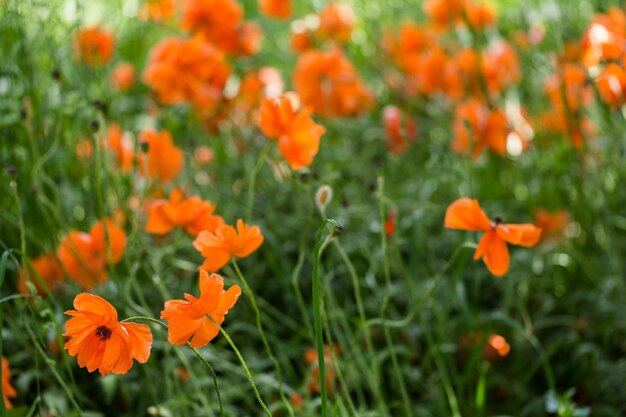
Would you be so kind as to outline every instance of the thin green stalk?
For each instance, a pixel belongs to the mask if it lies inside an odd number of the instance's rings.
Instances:
[[[0,259],[0,290],[3,283],[7,265],[8,259],[10,252],[6,249]],[[7,417],[7,412],[4,400],[0,401],[0,417]],[[0,337],[0,358],[2,358],[3,352],[3,337]],[[0,331],[2,331],[3,325],[4,314],[0,311]],[[0,381],[5,381],[2,378],[2,366],[0,366]]]
[[[241,271],[235,259],[233,257],[232,264],[238,277],[244,287],[245,292],[255,313],[256,325],[267,353],[275,368],[277,374],[277,378],[279,382],[279,394],[283,402],[291,417],[295,417],[293,409],[285,394],[283,387],[283,381],[282,370],[279,363],[275,357],[268,341],[262,324],[260,311],[257,304],[254,294],[247,281]]]
[[[247,193],[246,215],[246,219],[250,220],[252,218],[254,202],[255,190],[256,178],[262,167],[270,148],[270,144],[267,144],[261,152],[250,177]]]
[[[318,367],[320,371],[320,391],[322,403],[322,417],[327,417],[328,399],[328,395],[325,382],[326,378],[325,359],[322,326],[322,320],[321,316],[322,302],[320,294],[320,284],[319,273],[320,253],[321,239],[327,224],[330,223],[334,224],[338,229],[342,230],[342,227],[335,221],[331,219],[325,219],[319,228],[316,237],[314,251],[314,256],[312,280],[312,298],[314,314],[314,321],[316,346],[318,357]]]
[[[383,197],[384,195],[384,177],[378,177],[379,223],[380,221],[380,238],[383,257],[383,270],[385,278],[385,294],[381,305],[380,312],[381,319],[385,319],[391,295],[391,281],[389,265],[387,254],[387,244],[385,231],[383,226],[385,222],[384,205]],[[383,331],[386,343],[391,357],[392,365],[400,390],[405,414],[407,417],[412,415],[410,401],[406,387],[406,385],[398,360],[391,336],[390,332],[390,328],[387,324],[383,324]]]
[[[217,396],[219,407],[221,417],[224,417],[224,413],[223,404],[221,397],[220,391],[218,385],[217,376],[214,370],[210,364],[200,353],[197,348],[194,348],[190,346],[193,351],[196,355],[204,364],[209,370],[212,376]]]
[[[214,370],[210,364],[200,353],[197,349],[192,347],[189,345],[196,355],[203,363],[209,370],[212,376],[217,396],[220,412],[220,416],[224,416],[223,402],[222,401],[217,379],[217,376]],[[168,330],[168,325],[161,321],[150,317],[144,316],[133,316],[120,321],[123,322],[127,322],[131,321],[142,320],[157,324]]]
[[[209,315],[207,316],[215,326],[219,329],[220,333],[224,336],[238,358],[243,369],[251,386],[257,400],[257,401],[263,409],[265,413],[268,417],[273,417],[271,413],[263,401],[258,390],[250,372],[243,357],[231,338],[225,330]]]

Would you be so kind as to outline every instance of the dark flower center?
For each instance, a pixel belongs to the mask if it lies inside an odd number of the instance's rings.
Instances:
[[[112,330],[105,326],[101,325],[96,330],[95,334],[98,339],[103,342],[104,342],[111,338]]]
[[[498,216],[496,216],[494,220],[495,224],[498,225],[502,223],[503,221],[502,217]]]

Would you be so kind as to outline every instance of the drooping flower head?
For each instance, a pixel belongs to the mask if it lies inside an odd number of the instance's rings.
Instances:
[[[74,309],[64,313],[73,317],[66,322],[66,331],[63,335],[71,338],[64,345],[70,356],[76,356],[80,367],[86,367],[90,373],[97,369],[102,376],[110,373],[121,374],[127,373],[133,365],[133,358],[140,363],[144,363],[148,360],[153,339],[150,329],[147,325],[128,322],[119,322],[116,309],[109,303],[99,296],[87,293],[80,293],[74,299]]]
[[[88,291],[108,280],[108,266],[118,263],[123,255],[126,245],[126,232],[109,219],[95,223],[88,233],[72,230],[62,240],[56,254],[64,270],[72,280],[76,282]]]
[[[191,236],[196,236],[203,230],[214,232],[217,228],[225,223],[221,216],[214,214],[215,205],[208,201],[203,200],[197,196],[185,197],[182,191],[178,189],[174,189],[170,194],[169,200],[160,199],[153,202],[148,209],[148,220],[146,226],[146,232],[160,235],[168,233],[176,227],[183,227]]]
[[[8,410],[12,409],[12,405],[9,399],[15,397],[17,394],[14,388],[10,384],[11,374],[8,361],[3,355],[1,359],[2,363],[2,389],[3,399],[5,406]]]
[[[183,151],[174,144],[171,134],[166,129],[159,132],[152,130],[147,130],[140,133],[140,141],[147,144],[148,148],[147,155],[143,153],[139,159],[139,170],[142,175],[158,179],[160,182],[165,183],[172,181],[179,175],[184,165],[184,160]]]
[[[259,113],[259,124],[262,132],[271,139],[278,139],[280,152],[289,163],[292,169],[299,169],[311,164],[319,149],[320,139],[325,130],[323,126],[316,124],[310,116],[312,111],[312,107],[306,107],[297,114],[292,102],[294,98],[293,93],[287,93],[277,98],[263,100]]]
[[[102,66],[108,62],[112,56],[114,51],[114,39],[111,33],[98,27],[89,27],[81,30],[77,33],[74,41],[75,53],[80,60],[89,65],[96,66]]]
[[[234,306],[242,292],[238,285],[233,285],[225,292],[223,278],[217,274],[209,274],[200,268],[199,277],[200,296],[196,297],[189,294],[184,294],[185,300],[169,300],[165,302],[164,309],[161,313],[161,318],[168,321],[168,341],[173,344],[181,346],[189,342],[191,347],[198,348],[204,346],[217,336],[219,330],[215,323],[221,326],[227,313]]]
[[[492,274],[500,277],[505,275],[509,268],[510,257],[506,243],[528,247],[532,247],[538,242],[541,235],[541,229],[531,224],[505,224],[500,217],[496,217],[494,221],[490,220],[482,210],[477,200],[462,198],[452,203],[447,209],[445,217],[445,227],[454,229],[485,232],[479,243],[474,255],[475,261],[482,258],[488,269]]]
[[[215,232],[205,231],[201,231],[193,243],[195,249],[201,253],[205,260],[201,268],[211,272],[216,271],[228,264],[232,257],[239,258],[244,258],[248,256],[261,246],[264,239],[259,226],[248,226],[240,218],[236,224],[237,228],[230,225],[224,225],[217,228]]]

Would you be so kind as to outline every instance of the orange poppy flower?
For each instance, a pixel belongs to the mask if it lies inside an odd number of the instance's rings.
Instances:
[[[159,132],[152,130],[147,130],[140,133],[140,142],[148,144],[148,149],[147,154],[142,154],[139,158],[139,170],[142,175],[152,178],[157,178],[160,182],[165,183],[173,180],[179,175],[184,166],[184,158],[183,151],[174,144],[171,134],[166,130]]]
[[[205,112],[213,111],[222,97],[223,89],[230,74],[230,67],[226,61],[222,52],[207,42],[199,38],[185,39],[167,38],[154,47],[143,75],[144,82],[156,92],[160,101],[165,104],[179,104],[187,102],[192,104],[197,110]]]
[[[602,60],[609,61],[617,59],[626,52],[626,14],[623,10],[616,7],[611,7],[606,14],[597,14],[591,22],[581,40],[582,58],[583,64],[587,67],[591,67],[600,64]]]
[[[609,63],[602,71],[598,77],[596,82],[601,96],[605,102],[614,108],[620,107],[626,100],[626,70],[615,63]]]
[[[259,9],[261,13],[268,17],[279,19],[286,19],[290,17],[293,11],[292,0],[259,0]]]
[[[220,329],[213,323],[222,324],[228,311],[234,306],[241,294],[241,289],[237,284],[224,291],[224,280],[219,274],[209,274],[204,270],[200,269],[199,278],[200,296],[197,298],[189,294],[184,294],[185,300],[169,300],[165,302],[164,309],[161,313],[161,318],[168,321],[168,341],[173,344],[181,346],[188,342],[193,349],[203,347],[218,335]]]
[[[214,45],[229,54],[248,55],[255,53],[258,49],[260,37],[260,28],[251,22],[242,22],[244,12],[242,7],[236,0],[188,0],[184,8],[181,26],[195,34],[199,34]]]
[[[104,221],[98,221],[91,229],[89,233],[73,231],[63,238],[56,254],[64,270],[69,277],[87,290],[93,289],[97,285],[104,283],[108,278],[107,266],[119,263],[124,253],[126,244],[126,235],[124,231],[108,219]]]
[[[473,28],[478,29],[483,29],[493,24],[496,19],[496,15],[494,10],[492,6],[488,4],[482,3],[477,3],[469,2],[465,4],[465,12],[469,23]]]
[[[263,133],[270,138],[279,140],[279,149],[284,158],[288,161],[292,169],[298,169],[310,165],[318,151],[321,136],[325,131],[324,127],[315,123],[310,117],[312,109],[308,106],[296,114],[290,98],[294,98],[292,94],[288,93],[274,99],[263,99],[259,113],[259,124]]]
[[[506,155],[507,145],[507,139],[509,130],[507,117],[503,111],[499,110],[488,110],[486,106],[478,100],[473,99],[460,104],[457,108],[454,121],[454,130],[455,136],[452,144],[453,150],[459,153],[466,153],[471,150],[471,154],[473,158],[477,158],[485,147],[502,156]]]
[[[327,117],[354,116],[373,105],[373,95],[361,81],[352,63],[346,58],[341,50],[335,49],[328,52],[313,50],[306,51],[299,57],[294,74],[294,85],[304,105],[313,107],[315,113]]]
[[[499,93],[505,88],[518,82],[521,78],[521,70],[518,57],[516,52],[511,45],[504,41],[499,40],[491,44],[482,60],[484,73],[489,91],[493,93]]]
[[[272,67],[264,67],[256,71],[251,71],[246,74],[242,81],[237,94],[236,101],[242,111],[247,112],[253,108],[257,107],[263,98],[273,98],[277,97],[283,93],[284,82],[278,70]]]
[[[390,151],[397,155],[404,153],[409,148],[410,144],[417,139],[416,125],[412,118],[407,115],[395,106],[389,105],[383,109],[383,122],[385,130],[387,146]]]
[[[445,26],[457,23],[462,19],[466,0],[426,0],[423,7],[424,11],[434,24],[440,27],[445,27]]]
[[[7,410],[12,409],[12,405],[9,399],[15,397],[17,394],[14,388],[10,384],[11,374],[8,361],[3,355],[1,359],[2,363],[2,391],[4,403]]]
[[[228,263],[232,257],[239,258],[244,258],[248,256],[260,247],[264,239],[259,226],[248,226],[240,218],[236,224],[236,229],[230,225],[223,225],[217,228],[215,232],[205,231],[200,232],[193,243],[194,248],[200,252],[205,259],[201,268],[211,272],[217,271]]]
[[[532,248],[539,240],[541,233],[541,229],[531,224],[503,224],[501,218],[497,217],[492,222],[480,208],[478,201],[468,198],[461,198],[452,203],[447,209],[445,217],[445,227],[454,229],[485,232],[479,243],[474,255],[475,260],[482,258],[488,269],[493,275],[501,277],[508,271],[510,258],[506,242]]]
[[[40,295],[45,295],[46,291],[37,276],[38,276],[49,291],[53,291],[58,284],[63,281],[64,275],[57,258],[54,253],[42,255],[35,259],[30,261],[32,269],[28,267],[20,272],[20,279],[18,283],[18,291],[23,294],[29,294],[27,282],[33,283],[37,289]]]
[[[135,80],[135,71],[133,65],[127,62],[123,62],[116,67],[113,71],[111,75],[111,84],[115,87],[120,91],[126,91],[130,89],[133,85]]]
[[[392,208],[389,213],[387,219],[385,223],[385,234],[390,237],[394,235],[396,230],[396,209]]]
[[[140,363],[145,363],[149,357],[153,339],[151,331],[147,325],[129,322],[119,322],[116,309],[109,303],[99,296],[87,293],[81,293],[76,296],[73,303],[75,310],[69,310],[64,313],[73,317],[66,322],[66,332],[62,335],[70,338],[64,346],[70,356],[77,356],[78,363],[81,368],[86,367],[90,373],[98,369],[101,375],[106,375],[110,373],[121,374],[127,373],[133,365],[133,358]]]
[[[148,218],[146,226],[146,232],[160,235],[168,233],[176,227],[183,227],[191,236],[196,236],[203,230],[214,232],[217,228],[225,223],[221,216],[213,214],[215,209],[215,205],[196,196],[186,198],[181,190],[175,188],[170,194],[170,200],[157,200],[152,203],[148,209]]]
[[[210,147],[202,145],[195,149],[194,155],[195,161],[200,165],[208,165],[213,161],[214,157],[214,151]]]
[[[328,3],[319,15],[319,27],[317,32],[322,39],[330,39],[340,43],[346,42],[350,40],[355,20],[354,12],[349,5],[338,3]]]
[[[313,47],[315,42],[314,37],[314,30],[308,27],[307,22],[301,20],[297,20],[292,23],[290,34],[290,45],[293,51],[299,53],[303,52]]]
[[[107,63],[113,55],[114,49],[114,39],[112,34],[98,27],[89,27],[81,30],[76,34],[74,45],[77,57],[86,64],[94,66],[101,66]]]
[[[163,22],[173,17],[176,12],[176,0],[145,0],[140,9],[139,10],[139,18],[146,20],[151,20],[157,22]]]
[[[558,210],[554,212],[551,212],[544,209],[538,209],[535,214],[535,219],[534,224],[538,227],[542,229],[541,241],[545,241],[553,239],[559,239],[565,236],[566,229],[567,229],[571,222],[569,213],[565,210]]]
[[[133,143],[129,135],[122,131],[121,127],[117,124],[114,123],[109,125],[107,132],[107,147],[113,154],[117,165],[121,168],[123,172],[131,172],[133,168],[134,158],[135,160]]]
[[[310,394],[320,394],[320,373],[318,361],[317,349],[308,349],[304,355],[305,361],[310,367],[310,372],[308,384],[307,383]],[[332,365],[332,354],[337,355],[341,352],[339,346],[335,345],[324,345],[324,360],[326,367],[326,379],[325,383],[328,392],[332,394],[335,383],[335,371]]]

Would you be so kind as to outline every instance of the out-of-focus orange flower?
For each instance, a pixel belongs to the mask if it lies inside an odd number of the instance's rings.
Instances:
[[[565,236],[567,227],[570,225],[571,221],[569,213],[564,209],[551,212],[544,209],[538,209],[535,214],[535,219],[534,224],[538,227],[542,229],[541,241],[554,240],[558,240]]]
[[[200,252],[205,259],[201,268],[211,272],[217,271],[227,264],[232,257],[239,258],[245,258],[258,249],[262,244],[264,239],[259,226],[248,226],[240,218],[236,224],[236,228],[230,225],[223,225],[217,228],[215,232],[205,231],[200,232],[193,243],[194,248]]]
[[[259,0],[259,9],[261,13],[268,17],[279,19],[286,19],[290,17],[293,11],[292,0]]]
[[[122,131],[121,127],[117,124],[113,123],[108,126],[107,133],[107,147],[113,154],[117,165],[121,168],[123,172],[131,172],[133,168],[134,158],[135,160],[133,143],[129,135]]]
[[[456,110],[454,124],[454,140],[452,144],[453,149],[459,153],[466,153],[471,150],[471,154],[473,158],[477,158],[485,147],[502,156],[506,154],[507,146],[507,139],[509,130],[507,117],[503,111],[497,110],[489,111],[483,103],[476,99],[472,99],[460,104]]]
[[[465,95],[470,96],[481,96],[482,94],[480,83],[482,71],[482,58],[479,52],[472,48],[462,48],[447,62],[445,72],[445,92],[450,98],[459,99]]]
[[[443,27],[457,23],[462,19],[466,0],[426,0],[423,7],[424,11],[434,24],[440,27]]]
[[[57,285],[63,281],[64,275],[57,258],[54,253],[41,255],[37,258],[32,260],[25,270],[20,271],[20,279],[18,283],[18,291],[23,294],[29,293],[27,282],[32,282],[41,296],[47,294],[46,290],[53,291]]]
[[[152,202],[148,209],[148,218],[146,226],[146,232],[161,235],[171,232],[175,227],[183,227],[191,236],[196,236],[203,230],[214,232],[217,228],[225,223],[221,216],[214,214],[215,205],[208,201],[204,201],[198,196],[185,197],[182,191],[178,189],[174,189],[170,194],[170,199],[166,200],[160,199]]]
[[[501,40],[492,43],[489,47],[485,57],[483,58],[484,72],[489,91],[493,93],[499,93],[505,88],[518,82],[521,78],[521,71],[518,57],[516,51],[506,42]]]
[[[148,360],[153,339],[150,329],[147,325],[128,322],[119,322],[116,309],[108,302],[99,296],[87,293],[81,293],[76,296],[73,304],[75,309],[64,313],[73,317],[66,322],[66,331],[63,335],[71,338],[65,344],[65,348],[70,356],[76,356],[80,367],[87,367],[88,371],[93,373],[97,368],[102,376],[110,373],[121,374],[127,373],[133,365],[133,358],[140,363],[144,363]]]
[[[395,234],[396,226],[396,212],[395,208],[392,208],[389,213],[389,214],[385,223],[385,234],[390,237],[394,235]]]
[[[511,347],[510,345],[503,336],[496,334],[491,334],[488,338],[487,342],[483,349],[483,358],[487,360],[492,361],[503,358],[509,354]]]
[[[89,27],[80,30],[76,35],[74,43],[76,55],[80,60],[89,65],[96,66],[101,66],[107,63],[113,55],[114,49],[114,39],[111,33],[99,27]]]
[[[111,75],[111,82],[118,90],[123,92],[129,90],[133,86],[135,79],[135,71],[133,65],[127,62],[123,62],[118,65],[114,70]]]
[[[626,51],[626,14],[623,10],[616,7],[611,7],[606,14],[597,14],[591,22],[581,40],[581,47],[583,55],[582,62],[587,67],[592,67],[598,65],[602,60],[607,61],[615,60],[623,56]]]
[[[472,231],[481,231],[485,232],[479,243],[474,255],[475,260],[482,258],[489,271],[494,275],[500,277],[507,273],[510,260],[509,253],[506,243],[530,247],[534,246],[539,240],[541,235],[541,229],[531,224],[504,224],[499,216],[494,221],[490,220],[482,210],[477,200],[466,198],[461,198],[452,203],[447,209],[444,223],[447,228]]]
[[[593,99],[593,91],[586,83],[586,74],[583,67],[576,63],[564,62],[558,66],[558,72],[547,79],[545,83],[544,88],[552,106],[550,111],[542,116],[542,124],[549,130],[569,136],[575,148],[581,148],[584,142],[583,137],[593,132],[593,125],[584,116],[580,110]]]
[[[323,39],[329,39],[341,43],[346,42],[350,40],[355,20],[354,12],[349,5],[340,3],[328,3],[319,15],[319,27],[317,33]]]
[[[299,57],[294,74],[294,85],[304,105],[313,107],[315,113],[327,117],[340,117],[356,115],[373,105],[373,95],[361,81],[354,67],[338,48],[328,52],[313,50],[306,51]]]
[[[320,374],[317,350],[312,348],[307,350],[304,355],[305,362],[310,366],[310,372],[308,384],[308,389],[311,394],[320,394]],[[336,345],[324,345],[324,360],[326,367],[326,379],[325,383],[328,392],[332,394],[335,382],[335,371],[332,365],[332,356],[340,354],[340,348]]]
[[[218,48],[230,54],[243,55],[250,55],[259,51],[261,32],[258,26],[250,22],[243,22],[243,7],[235,0],[188,0],[185,4],[181,26],[195,34],[199,34]]]
[[[161,318],[168,321],[168,341],[173,344],[181,346],[188,342],[192,348],[199,348],[204,346],[217,336],[219,330],[215,323],[222,324],[228,311],[234,306],[241,294],[241,289],[237,284],[224,291],[224,280],[219,274],[209,274],[204,270],[200,269],[199,278],[200,296],[197,298],[189,294],[184,294],[185,300],[169,300],[165,302],[164,309],[161,313]]]
[[[194,155],[196,162],[200,165],[208,165],[213,161],[214,157],[214,151],[210,147],[206,146],[200,146],[195,150]]]
[[[246,74],[242,81],[237,95],[236,100],[242,111],[247,112],[259,105],[262,99],[267,98],[275,98],[282,94],[284,85],[281,75],[274,67],[264,67],[256,71],[252,71]]]
[[[191,103],[197,110],[205,112],[212,112],[222,97],[223,89],[230,74],[230,68],[226,61],[222,52],[206,42],[198,38],[187,39],[169,38],[160,42],[151,52],[149,61],[143,75],[144,80],[156,93],[163,104],[172,104]]]
[[[62,240],[56,254],[66,274],[85,289],[90,290],[96,286],[105,282],[108,278],[107,266],[119,263],[124,253],[126,244],[126,233],[107,218],[105,221],[98,221],[88,233],[71,230]]]
[[[475,29],[483,29],[488,26],[492,25],[496,19],[496,15],[495,11],[491,5],[484,3],[474,3],[470,1],[465,4],[465,11],[467,18],[468,23]]]
[[[93,147],[90,140],[85,138],[81,138],[76,142],[75,151],[77,157],[80,161],[85,162],[91,159],[92,154],[93,150]]]
[[[626,100],[626,70],[615,63],[609,63],[602,71],[596,80],[598,89],[603,99],[613,108],[617,108],[624,104]]]
[[[176,372],[180,380],[184,382],[188,380],[190,375],[189,376],[189,372],[186,368],[182,367],[177,367],[176,370]]]
[[[313,29],[309,27],[309,26],[305,20],[297,20],[292,22],[291,29],[291,40],[290,45],[294,52],[300,53],[312,48],[313,48],[315,41],[315,31],[317,26]]]
[[[324,127],[315,123],[311,118],[312,108],[308,106],[296,114],[289,93],[274,99],[264,99],[259,112],[259,124],[263,133],[271,139],[278,139],[280,152],[290,165],[292,169],[299,169],[311,164],[319,148],[320,138],[325,131]]]
[[[168,131],[164,130],[160,132],[152,130],[147,130],[140,133],[140,142],[147,143],[148,149],[147,155],[143,153],[139,158],[139,169],[142,175],[152,178],[158,178],[159,181],[165,183],[171,181],[177,177],[181,171],[184,165],[184,158],[183,151],[174,144],[172,137]]]
[[[8,410],[12,409],[12,405],[9,398],[14,398],[17,394],[14,388],[10,384],[11,374],[8,361],[3,355],[1,359],[2,363],[2,389],[3,399],[6,409]]]
[[[139,18],[146,20],[151,20],[157,22],[162,22],[171,18],[175,15],[177,6],[176,5],[176,0],[144,0],[144,2],[139,10]]]
[[[290,397],[291,404],[297,409],[301,408],[303,403],[303,399],[302,395],[296,392],[294,393],[292,393]]]
[[[403,153],[409,148],[410,144],[417,139],[417,132],[415,123],[412,118],[407,115],[396,106],[388,105],[383,110],[383,123],[386,135],[385,136],[388,149],[395,154],[399,155]]]

